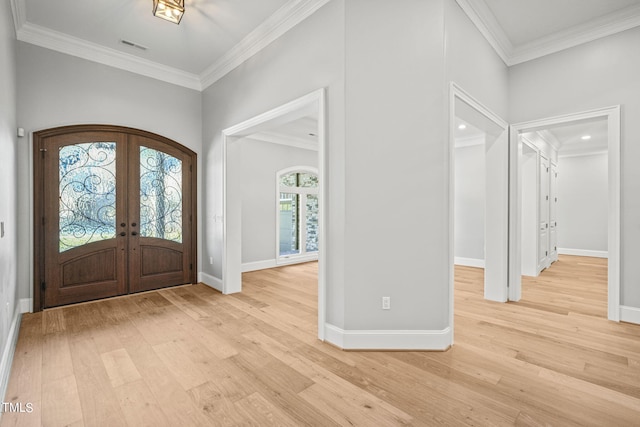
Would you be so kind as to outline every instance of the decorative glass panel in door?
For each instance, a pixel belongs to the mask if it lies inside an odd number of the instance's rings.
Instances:
[[[116,142],[93,142],[64,146],[59,148],[59,251],[63,252],[93,242],[116,238]]]
[[[191,197],[188,185],[191,175],[191,158],[181,151],[161,144],[156,140],[140,136],[131,136],[130,141],[130,157],[138,160],[131,170],[133,177],[131,185],[135,186],[130,194],[129,202],[132,237],[130,241],[131,252],[129,260],[130,280],[130,290],[135,292],[190,282],[190,273],[192,266],[190,252],[191,214],[185,215],[185,208],[191,205]]]
[[[169,240],[180,243],[182,242],[182,161],[166,153],[146,147],[140,147],[140,236],[145,237],[152,237]]]

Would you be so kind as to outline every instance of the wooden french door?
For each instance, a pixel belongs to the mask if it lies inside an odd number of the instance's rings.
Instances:
[[[52,129],[34,133],[35,277],[34,308],[38,309],[195,282],[195,171],[195,153],[173,141],[147,132],[121,127],[84,125]]]

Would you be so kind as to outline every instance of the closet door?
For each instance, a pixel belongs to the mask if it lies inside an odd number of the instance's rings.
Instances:
[[[551,163],[549,177],[550,181],[549,190],[550,191],[549,198],[549,227],[550,231],[549,236],[550,241],[549,244],[549,264],[558,260],[557,245],[557,191],[557,181],[558,173],[556,164]]]
[[[539,213],[538,211],[539,225],[538,254],[538,270],[540,271],[548,267],[549,243],[549,172],[549,160],[541,155],[540,160],[539,200]]]

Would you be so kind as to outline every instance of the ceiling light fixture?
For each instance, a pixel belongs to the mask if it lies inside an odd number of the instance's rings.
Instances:
[[[153,15],[159,18],[161,18],[179,25],[185,10],[184,5],[184,0],[153,0]]]
[[[458,129],[462,130],[466,129],[466,125],[464,124],[460,124],[458,127]]]
[[[585,135],[580,138],[583,140],[587,140],[591,139],[591,136],[589,135]]]

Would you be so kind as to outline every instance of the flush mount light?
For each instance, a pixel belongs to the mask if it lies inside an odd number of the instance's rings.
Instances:
[[[591,136],[589,135],[585,135],[580,138],[583,140],[587,140],[591,139]]]
[[[458,129],[462,130],[466,129],[466,125],[464,124],[460,124],[458,127]]]
[[[153,0],[153,15],[155,16],[177,24],[179,24],[181,20],[184,13],[184,0]]]

